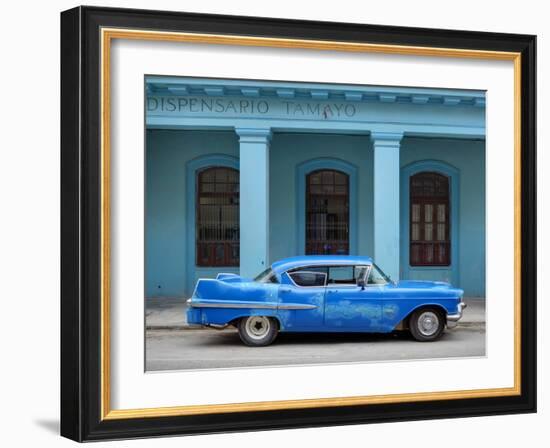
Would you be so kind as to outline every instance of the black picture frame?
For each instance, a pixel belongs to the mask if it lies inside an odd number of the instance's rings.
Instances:
[[[536,36],[526,35],[324,22],[91,7],[78,7],[61,13],[61,374],[61,435],[79,441],[306,427],[536,412],[536,147]],[[519,361],[521,394],[510,396],[379,404],[173,416],[112,419],[102,419],[101,402],[101,208],[100,31],[103,27],[325,41],[351,42],[521,53],[521,59],[521,248],[521,357]]]

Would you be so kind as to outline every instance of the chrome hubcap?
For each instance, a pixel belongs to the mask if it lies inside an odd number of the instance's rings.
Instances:
[[[256,339],[262,339],[269,332],[271,324],[269,319],[263,316],[252,316],[247,319],[246,325],[246,329],[247,333],[251,338]]]
[[[418,320],[418,329],[422,335],[426,336],[430,336],[434,335],[437,331],[439,327],[439,319],[436,313],[428,311],[421,314]]]

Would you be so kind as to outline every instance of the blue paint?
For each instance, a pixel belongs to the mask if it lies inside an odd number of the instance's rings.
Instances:
[[[436,122],[430,124],[420,122],[400,121],[401,116],[394,117],[393,114],[387,114],[387,119],[395,121],[389,122],[378,121],[384,118],[379,114],[364,122],[360,121],[353,122],[347,121],[340,122],[299,119],[274,119],[264,120],[257,118],[236,118],[184,117],[146,116],[146,122],[148,129],[204,130],[215,128],[219,130],[232,130],[234,126],[241,127],[262,127],[268,125],[280,132],[308,132],[320,134],[338,134],[367,135],[369,130],[373,132],[404,132],[413,136],[428,135],[435,137],[444,137],[461,139],[474,138],[484,138],[485,132],[485,126],[477,126],[465,124],[461,125],[460,117],[454,122],[440,124]],[[427,114],[425,119],[429,120],[442,114],[434,110]],[[401,110],[402,116],[409,116],[416,112],[413,110]]]
[[[357,238],[357,230],[358,226],[357,217],[358,213],[357,202],[357,174],[358,170],[356,166],[344,160],[327,157],[321,157],[303,162],[296,167],[296,197],[297,211],[297,245],[296,254],[305,254],[305,233],[306,225],[305,221],[306,211],[306,181],[307,175],[314,171],[325,169],[333,169],[344,173],[348,176],[349,182],[349,254],[353,255],[358,253]]]
[[[427,133],[433,136],[485,137],[485,125],[484,92],[478,91],[349,85],[237,80],[209,80],[193,78],[169,78],[147,77],[148,94],[146,113],[147,128],[159,127],[200,129],[213,128],[222,129],[270,127],[278,132],[285,131],[348,133],[393,132],[415,135]]]
[[[236,134],[223,132],[211,133],[192,131],[157,131],[148,132],[147,183],[146,256],[146,296],[182,296],[191,294],[194,282],[200,277],[215,277],[219,268],[198,268],[194,266],[194,176],[186,171],[187,162],[196,161],[214,151],[214,159],[204,158],[201,165],[216,164],[238,167],[238,143]],[[401,278],[450,280],[464,289],[469,296],[484,296],[485,270],[485,230],[484,141],[407,138],[402,141],[400,152],[402,169],[416,162],[430,160],[455,168],[471,181],[457,186],[451,182],[452,196],[452,270],[429,268],[408,269],[408,223],[405,219],[408,215],[408,195],[402,189],[408,188],[407,173],[401,173]],[[347,136],[275,133],[270,153],[270,194],[269,261],[299,254],[303,244],[298,242],[303,223],[299,222],[299,217],[304,215],[299,211],[297,188],[299,176],[288,174],[297,171],[299,166],[312,160],[325,159],[338,147],[337,153],[346,164],[356,167],[357,188],[350,184],[351,192],[357,191],[357,200],[353,200],[351,223],[357,222],[356,242],[351,242],[357,254],[374,253],[373,152],[368,136]],[[216,154],[230,158],[231,162],[215,160]],[[223,271],[238,272],[237,267]],[[439,164],[438,170],[446,172]]]
[[[340,169],[350,176],[350,253],[363,254],[373,252],[372,229],[372,176],[373,170],[372,145],[367,135],[331,135],[284,133],[275,133],[272,141],[270,159],[271,182],[270,191],[270,261],[305,253],[305,174],[316,165]]]
[[[385,86],[374,86],[351,84],[335,84],[300,82],[268,81],[261,81],[237,79],[213,79],[186,77],[152,76],[146,76],[146,86],[150,94],[166,92],[175,93],[181,92],[197,94],[207,90],[217,89],[225,95],[241,94],[246,96],[248,91],[254,91],[255,94],[270,97],[274,95],[285,98],[306,97],[315,95],[330,96],[338,96],[344,93],[348,94],[350,100],[358,100],[358,95],[366,99],[379,100],[380,95],[391,95],[401,100],[410,99],[425,105],[431,98],[431,102],[441,101],[445,98],[459,98],[469,104],[476,100],[485,100],[485,91],[450,89],[438,89],[407,87]]]
[[[263,128],[239,128],[235,130],[239,136],[240,148],[240,269],[241,275],[251,277],[256,275],[267,267],[269,263],[269,145],[271,137],[271,130]]]
[[[460,178],[458,169],[444,162],[431,160],[424,160],[409,164],[401,169],[401,213],[403,218],[401,222],[401,269],[403,278],[417,278],[418,273],[425,271],[425,275],[435,279],[450,281],[455,284],[460,284],[459,275],[459,236]],[[449,267],[436,266],[432,267],[422,266],[410,266],[410,237],[409,227],[410,221],[410,177],[421,172],[436,172],[449,178],[450,191],[451,243],[451,263]]]
[[[339,265],[343,266],[364,265],[368,265],[372,264],[372,258],[367,256],[339,255],[300,255],[302,256],[289,257],[272,263],[271,267],[276,274],[280,275],[285,272],[292,269],[303,266],[324,266]]]
[[[209,325],[235,324],[237,319],[253,315],[275,317],[280,322],[280,331],[367,332],[391,332],[415,310],[428,305],[442,311],[443,316],[460,312],[463,291],[443,282],[415,282],[407,281],[382,285],[333,285],[306,287],[299,287],[288,281],[287,270],[303,267],[328,266],[372,265],[369,257],[337,256],[303,256],[282,260],[273,264],[272,268],[281,279],[280,283],[265,282],[246,280],[238,281],[234,278],[206,279],[199,280],[189,304],[187,319],[190,324]]]
[[[196,181],[198,173],[207,168],[217,166],[239,169],[239,160],[235,157],[222,154],[210,154],[205,156],[201,156],[191,160],[186,165],[186,171],[187,189],[186,202],[187,206],[186,211],[187,242],[186,259],[186,285],[192,285],[196,282],[197,273],[202,276],[211,276],[214,272],[218,272],[221,268],[210,268],[198,267],[195,262],[196,254],[196,197],[197,193],[196,188]],[[225,267],[225,271],[235,271],[239,268],[231,267]]]
[[[145,292],[147,297],[179,297],[191,294],[193,286],[197,278],[217,274],[219,268],[194,268],[194,243],[195,221],[194,217],[195,191],[194,174],[187,173],[187,164],[207,160],[212,154],[220,159],[210,158],[210,163],[227,163],[234,168],[238,168],[238,142],[235,133],[215,132],[154,130],[147,132],[145,211]],[[233,268],[228,272],[238,272],[238,268]],[[206,167],[198,162],[197,168]]]
[[[399,224],[400,220],[399,209],[399,188],[400,168],[399,164],[400,144],[403,133],[371,133],[374,150],[374,256],[381,268],[394,280],[399,280],[399,241],[400,233]]]
[[[198,277],[215,277],[220,269],[195,267],[195,174],[198,169],[214,165],[241,167],[241,273],[251,277],[275,260],[303,253],[305,246],[305,175],[315,169],[337,169],[350,175],[350,254],[373,254],[380,265],[394,278],[447,279],[465,289],[467,296],[485,295],[485,149],[485,93],[476,91],[261,81],[147,77],[148,98],[244,101],[255,102],[255,113],[228,110],[224,112],[188,110],[147,112],[146,215],[146,296],[189,296]],[[414,268],[408,266],[408,196],[403,190],[407,170],[426,160],[456,169],[464,181],[455,186],[458,174],[452,176],[452,269]],[[311,113],[317,104],[330,107],[331,113],[324,114]],[[259,100],[272,108],[263,112],[258,109]],[[354,116],[346,115],[345,108],[354,106]],[[233,267],[222,271],[236,273],[240,269]]]
[[[452,251],[451,269],[436,267],[410,267],[408,250],[409,232],[407,219],[401,220],[401,267],[403,278],[450,281],[464,289],[467,296],[485,297],[485,218],[486,214],[485,193],[485,142],[481,140],[477,141],[419,138],[404,138],[401,150],[401,213],[407,218],[409,214],[408,178],[417,171],[434,170],[451,177],[451,237]]]

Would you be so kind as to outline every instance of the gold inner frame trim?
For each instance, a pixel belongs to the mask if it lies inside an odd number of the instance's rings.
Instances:
[[[373,404],[511,396],[521,394],[521,215],[521,53],[464,49],[377,44],[315,40],[272,38],[192,33],[149,31],[134,29],[101,28],[101,239],[101,381],[101,420],[192,415],[219,413],[312,408]],[[360,396],[254,402],[127,409],[111,409],[110,370],[110,166],[110,52],[112,39],[120,39],[225,45],[229,45],[367,53],[375,53],[431,57],[447,57],[513,61],[514,69],[514,271],[514,387],[502,388]]]

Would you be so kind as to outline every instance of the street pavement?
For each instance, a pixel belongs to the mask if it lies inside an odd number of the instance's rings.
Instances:
[[[465,301],[469,304],[458,326],[453,329],[447,329],[440,340],[430,343],[416,342],[407,332],[397,332],[390,334],[303,334],[281,333],[272,345],[258,348],[246,347],[240,340],[237,332],[233,327],[223,330],[190,328],[185,321],[185,301],[180,299],[146,299],[146,371],[228,368],[320,364],[356,362],[364,362],[485,356],[485,300],[472,298]]]

